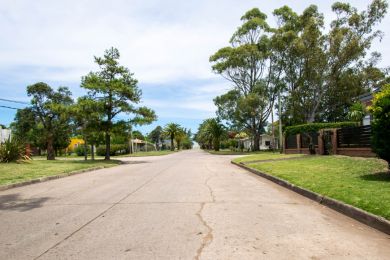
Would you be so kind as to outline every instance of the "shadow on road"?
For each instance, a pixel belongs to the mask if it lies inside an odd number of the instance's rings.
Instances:
[[[31,210],[37,208],[42,207],[43,203],[50,199],[49,197],[45,197],[28,199],[21,199],[19,194],[10,194],[6,195],[0,195],[0,210],[4,210],[17,211],[23,212]]]

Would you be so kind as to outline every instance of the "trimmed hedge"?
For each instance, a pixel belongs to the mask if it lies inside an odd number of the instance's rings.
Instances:
[[[335,123],[311,123],[286,127],[285,134],[286,136],[300,134],[300,133],[309,132],[316,132],[322,129],[333,128],[340,128],[357,126],[359,124],[356,122],[337,122]]]

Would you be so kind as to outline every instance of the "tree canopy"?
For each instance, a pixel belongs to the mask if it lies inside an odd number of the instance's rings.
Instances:
[[[81,86],[88,90],[88,97],[95,102],[96,106],[102,107],[102,118],[101,127],[105,133],[106,154],[105,159],[110,160],[110,150],[111,136],[114,126],[120,122],[114,119],[121,113],[134,116],[127,121],[131,124],[148,124],[156,120],[156,116],[153,110],[146,107],[139,107],[135,105],[141,101],[141,91],[137,85],[138,81],[135,79],[133,74],[126,67],[119,65],[119,61],[120,55],[118,50],[114,48],[106,50],[103,57],[95,57],[95,63],[99,65],[99,71],[95,72],[90,72],[87,76],[83,77]]]

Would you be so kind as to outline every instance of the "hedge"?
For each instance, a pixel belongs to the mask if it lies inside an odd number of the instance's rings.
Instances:
[[[356,122],[337,122],[335,123],[311,123],[286,127],[285,134],[286,136],[300,134],[300,133],[309,132],[316,132],[322,129],[335,128],[340,128],[357,126],[359,124]]]
[[[83,144],[79,146],[74,149],[74,151],[77,155],[78,156],[83,156],[85,155],[84,148],[84,144]],[[87,153],[90,154],[91,154],[90,148],[91,147],[87,146]]]
[[[128,145],[123,144],[111,144],[110,147],[110,154],[111,156],[123,154],[127,154],[129,153],[129,149]],[[101,156],[105,156],[106,148],[105,146],[99,146],[96,151],[97,155]]]

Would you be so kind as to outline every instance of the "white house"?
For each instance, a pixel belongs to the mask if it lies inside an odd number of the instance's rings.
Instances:
[[[272,136],[271,136],[267,134],[264,134],[260,136],[260,139],[259,144],[260,150],[268,150],[271,148],[271,144]],[[251,138],[246,138],[241,140],[243,142],[245,151],[246,150],[251,150],[253,146],[253,139]],[[274,148],[278,148],[277,141],[276,139],[275,141],[276,147]]]
[[[0,143],[3,143],[8,140],[11,136],[11,130],[9,129],[1,129],[0,127]]]

